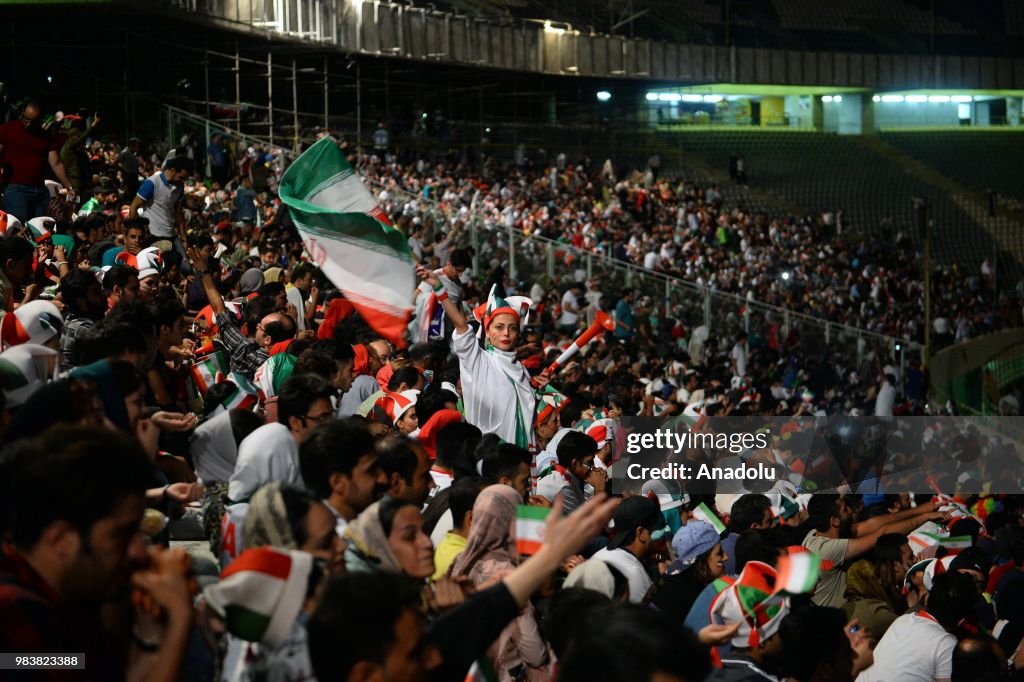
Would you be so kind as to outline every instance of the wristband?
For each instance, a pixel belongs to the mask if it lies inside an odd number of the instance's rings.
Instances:
[[[440,282],[439,281],[437,285],[432,288],[436,292],[440,292],[445,290],[444,284]]]

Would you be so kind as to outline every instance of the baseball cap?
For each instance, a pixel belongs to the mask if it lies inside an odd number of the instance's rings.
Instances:
[[[609,549],[616,549],[628,544],[634,540],[636,530],[642,527],[654,530],[660,530],[667,525],[657,502],[641,495],[625,498],[614,513],[613,518],[615,533],[608,545]]]

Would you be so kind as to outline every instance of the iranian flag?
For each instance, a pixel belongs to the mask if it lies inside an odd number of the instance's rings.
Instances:
[[[908,541],[915,554],[935,545],[940,545],[949,550],[949,554],[956,554],[972,545],[972,539],[970,535],[962,536],[946,536],[931,532],[919,530],[912,533],[908,536]]]
[[[210,388],[217,383],[217,375],[229,373],[229,358],[225,352],[220,350],[196,359],[191,372],[194,383],[200,395],[205,395]]]
[[[726,529],[725,525],[717,515],[707,507],[706,503],[702,503],[692,510],[692,514],[693,518],[703,521],[714,527],[719,534],[723,533]]]
[[[325,137],[308,149],[285,172],[278,192],[287,206],[308,251],[316,263],[372,328],[395,345],[404,347],[406,328],[412,313],[411,296],[417,284],[412,259],[405,236],[393,226],[331,137]]]
[[[521,555],[532,555],[538,552],[543,544],[544,529],[550,509],[543,507],[523,505],[518,505],[517,509],[515,527],[517,552]]]
[[[222,407],[226,410],[239,409],[250,409],[256,405],[259,401],[259,389],[243,375],[237,372],[233,372],[222,380],[229,381],[235,385],[235,388],[222,403]]]
[[[775,586],[775,592],[785,592],[789,594],[804,594],[812,591],[817,583],[821,569],[821,561],[818,555],[809,551],[799,551],[779,558],[777,568],[777,576]]]

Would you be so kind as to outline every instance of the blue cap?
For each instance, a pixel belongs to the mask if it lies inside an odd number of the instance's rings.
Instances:
[[[700,555],[711,550],[722,538],[712,525],[703,521],[694,519],[690,521],[676,532],[672,539],[671,546],[678,562],[682,564],[689,564]]]

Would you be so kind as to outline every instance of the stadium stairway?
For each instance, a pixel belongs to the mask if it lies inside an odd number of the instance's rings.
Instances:
[[[843,227],[853,235],[878,235],[892,240],[902,233],[920,248],[921,241],[914,223],[912,197],[927,198],[933,212],[933,257],[938,264],[958,264],[975,270],[998,249],[1002,250],[999,267],[1000,277],[1016,277],[1024,255],[1010,237],[1013,225],[991,225],[976,208],[970,191],[954,184],[908,156],[874,138],[835,135],[800,129],[768,129],[680,126],[664,133],[668,147],[678,150],[683,162],[697,158],[707,167],[725,174],[732,154],[743,157],[750,189],[772,195],[787,205],[800,207],[799,215],[843,211]]]
[[[878,154],[903,167],[906,171],[942,192],[988,234],[1002,252],[1011,258],[999,258],[999,266],[1003,268],[1010,267],[1014,274],[1019,275],[1019,264],[1024,263],[1024,240],[1021,236],[1024,232],[1024,224],[1003,208],[997,208],[994,217],[989,211],[987,194],[966,185],[958,179],[942,173],[932,165],[908,153],[902,148],[889,143],[889,136],[864,136],[856,138],[860,144],[872,149]],[[965,153],[960,156],[960,165],[966,167],[971,165]],[[942,143],[942,137],[934,142]],[[974,133],[965,133],[969,137]],[[956,132],[949,135],[956,136]]]

